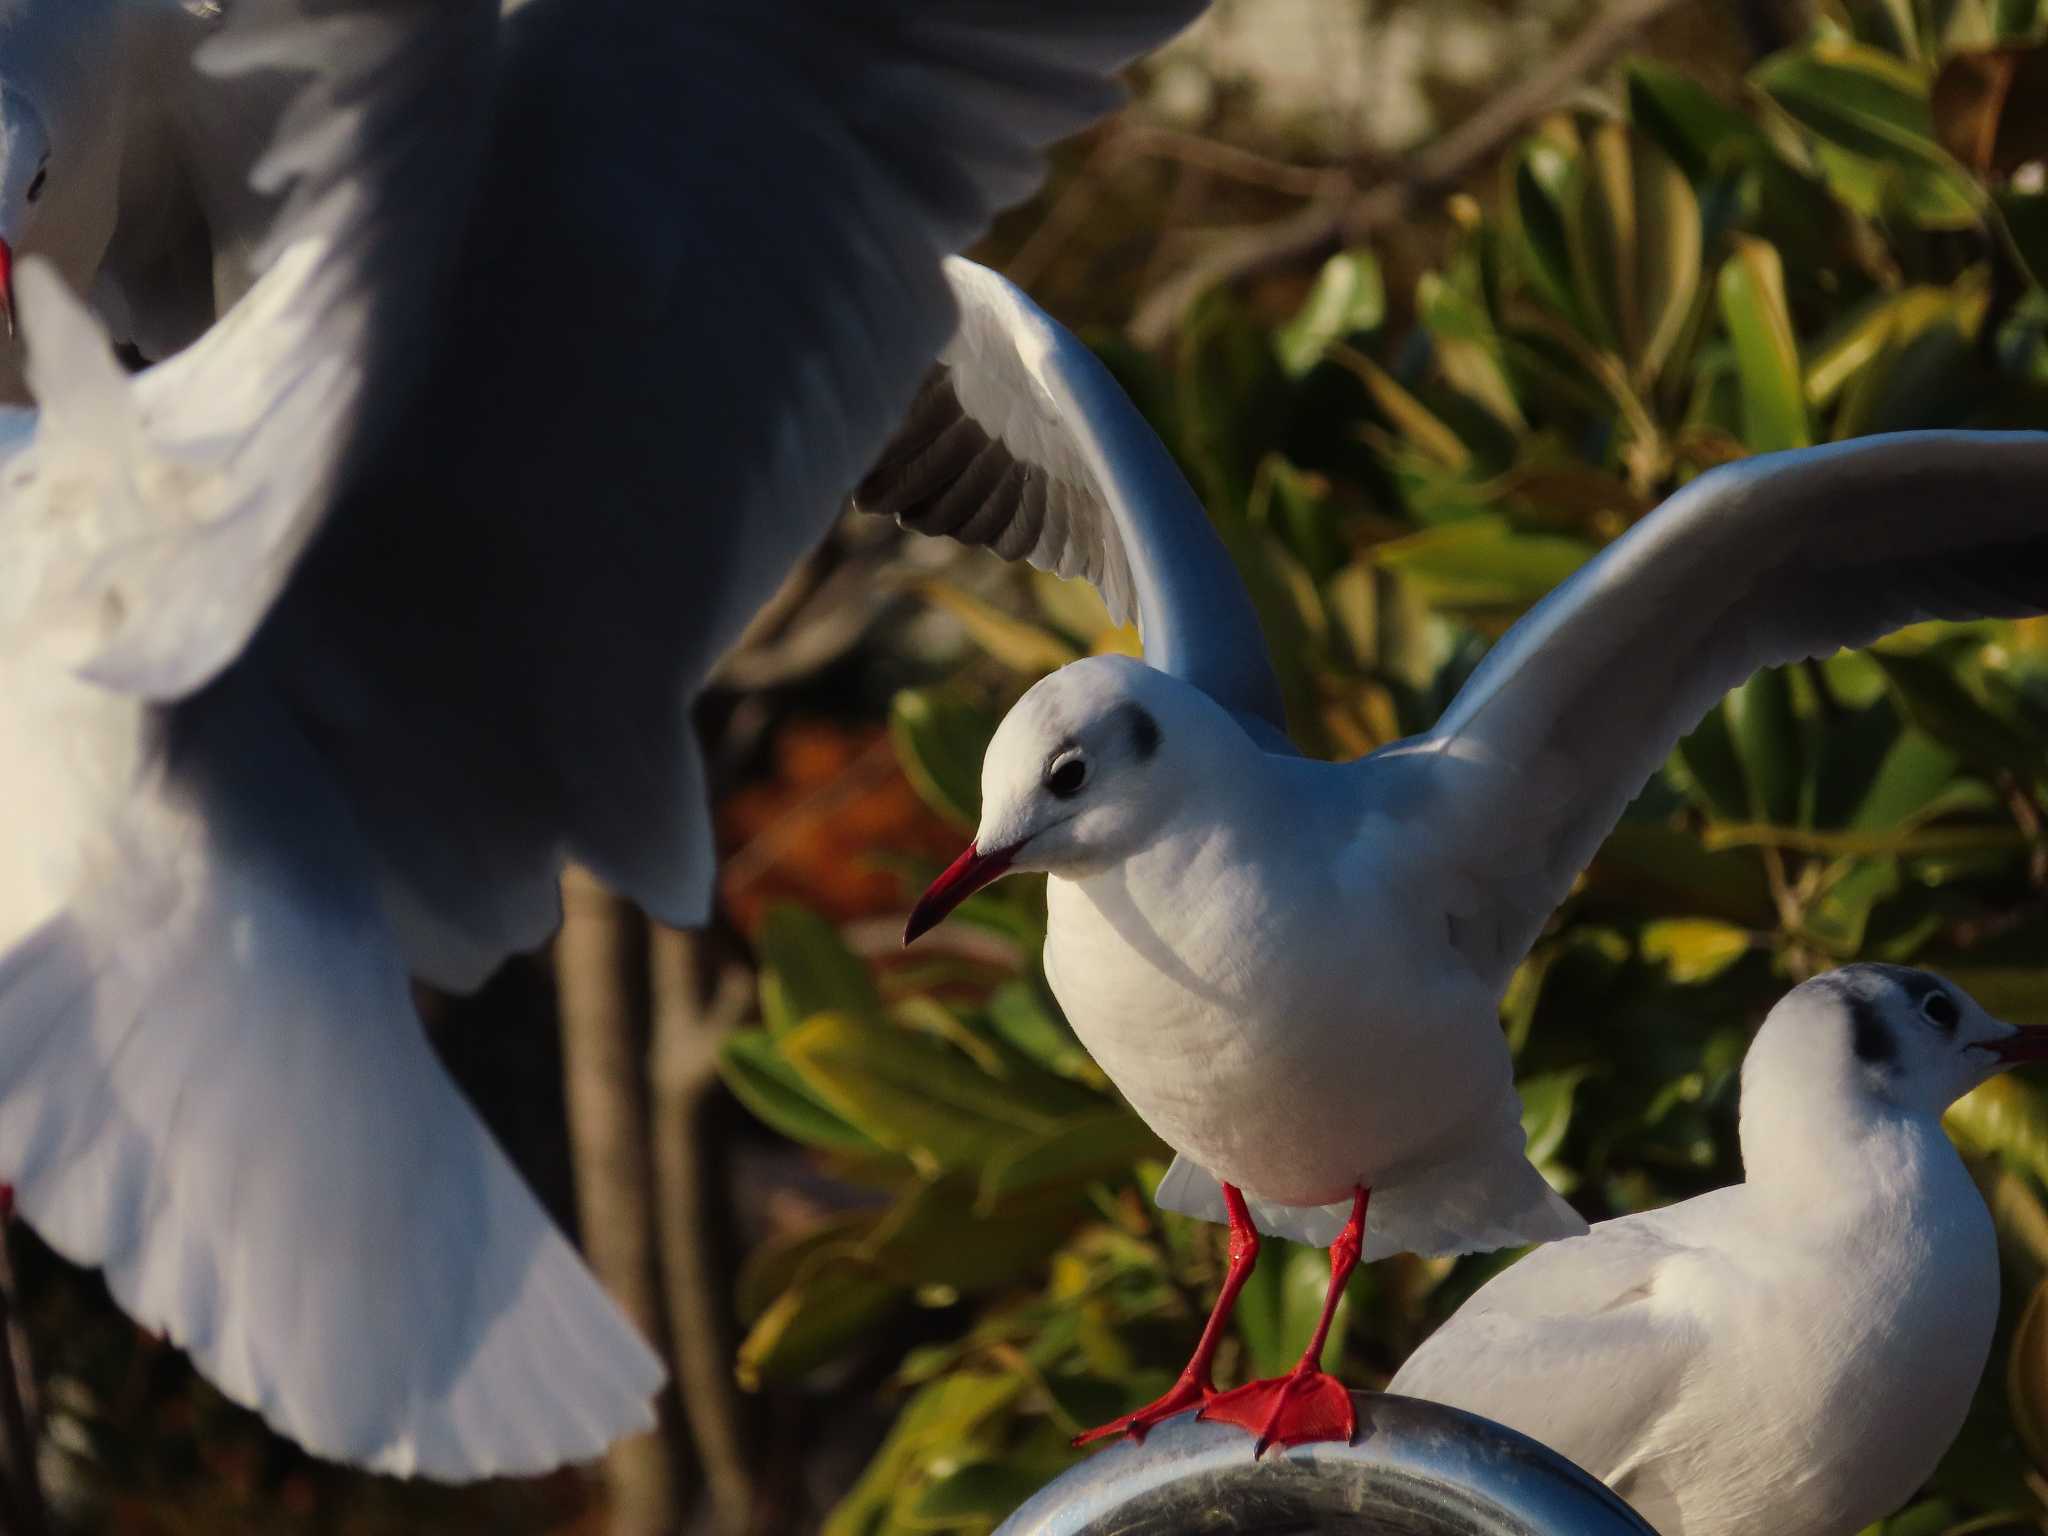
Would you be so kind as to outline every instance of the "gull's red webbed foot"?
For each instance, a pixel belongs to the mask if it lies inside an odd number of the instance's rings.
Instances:
[[[1299,1363],[1286,1376],[1259,1380],[1211,1397],[1201,1410],[1200,1418],[1234,1424],[1256,1435],[1255,1458],[1271,1445],[1285,1446],[1322,1441],[1349,1441],[1356,1432],[1355,1408],[1347,1388],[1320,1368],[1319,1362],[1339,1299],[1361,1253],[1369,1191],[1361,1188],[1355,1192],[1351,1217],[1331,1249],[1331,1278],[1317,1328]]]
[[[1355,1408],[1349,1392],[1337,1379],[1317,1369],[1298,1368],[1285,1376],[1252,1382],[1233,1390],[1213,1396],[1202,1410],[1201,1418],[1236,1425],[1256,1435],[1255,1457],[1271,1445],[1285,1446],[1322,1441],[1348,1442],[1356,1432]]]

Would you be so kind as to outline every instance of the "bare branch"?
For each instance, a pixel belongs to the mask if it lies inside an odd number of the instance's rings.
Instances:
[[[1489,158],[1516,133],[1561,102],[1578,83],[1607,64],[1645,26],[1679,7],[1683,0],[1624,0],[1603,12],[1541,68],[1414,155],[1390,179],[1362,192],[1352,188],[1278,221],[1231,232],[1142,299],[1128,329],[1139,346],[1158,347],[1174,333],[1187,309],[1204,293],[1221,284],[1325,249],[1363,242],[1408,214],[1418,199],[1449,187]]]
[[[563,879],[563,926],[555,947],[570,1139],[583,1245],[595,1273],[656,1349],[665,1344],[655,1249],[655,1192],[648,1148],[646,920],[584,871],[572,868]],[[675,1451],[661,1428],[614,1443],[605,1460],[611,1536],[668,1536],[682,1525]]]

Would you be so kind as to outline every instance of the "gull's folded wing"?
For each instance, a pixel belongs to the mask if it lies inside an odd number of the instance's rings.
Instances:
[[[1454,913],[1454,934],[1476,967],[1503,982],[1628,803],[1671,749],[1723,693],[1760,668],[1861,645],[1914,621],[2024,615],[2048,610],[2048,434],[1938,431],[1905,433],[1769,455],[1718,468],[1694,480],[1537,605],[1496,644],[1429,735],[1396,751],[1442,753],[1441,792],[1473,802],[1443,809],[1442,825],[1470,828],[1465,849],[1432,843],[1476,894],[1469,910]]]
[[[1491,1280],[1410,1356],[1388,1385],[1388,1392],[1436,1401],[1493,1419],[1548,1444],[1627,1497],[1644,1517],[1659,1523],[1675,1513],[1658,1486],[1654,1457],[1658,1420],[1684,1389],[1686,1366],[1705,1341],[1704,1328],[1685,1303],[1684,1290],[1722,1261],[1647,1220],[1633,1219],[1596,1225],[1588,1235],[1538,1247]]]
[[[962,318],[902,424],[854,496],[859,509],[893,517],[913,531],[950,537],[1097,587],[1118,622],[1139,621],[1147,662],[1202,688],[1231,711],[1284,731],[1281,696],[1251,601],[1198,499],[1150,427],[1096,356],[1013,285],[992,271],[956,257],[945,268]]]

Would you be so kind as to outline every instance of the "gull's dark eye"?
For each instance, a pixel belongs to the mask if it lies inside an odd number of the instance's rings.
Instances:
[[[1953,998],[1945,991],[1931,991],[1921,1002],[1921,1011],[1924,1018],[1944,1033],[1952,1032],[1960,1021],[1960,1010]]]
[[[1057,798],[1068,799],[1079,793],[1087,780],[1087,765],[1085,759],[1077,753],[1064,758],[1055,765],[1047,775],[1045,781],[1046,788]]]
[[[47,181],[47,167],[38,170],[27,190],[26,197],[29,202],[33,203],[39,200]]]

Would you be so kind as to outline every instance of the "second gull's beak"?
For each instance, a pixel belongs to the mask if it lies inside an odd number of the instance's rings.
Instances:
[[[1997,1057],[2002,1067],[2048,1060],[2048,1026],[2016,1026],[2014,1033],[1995,1041],[1984,1043],[1983,1047]]]

